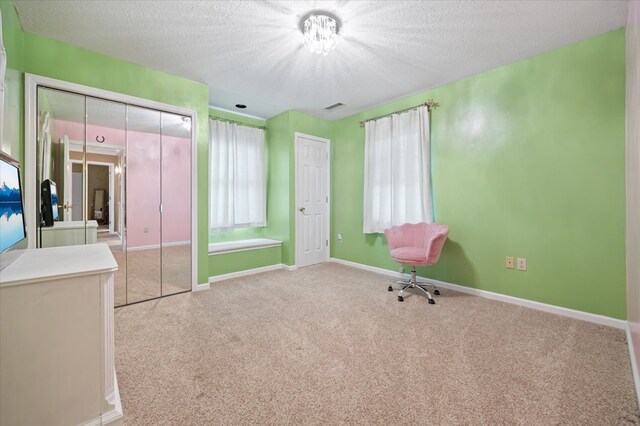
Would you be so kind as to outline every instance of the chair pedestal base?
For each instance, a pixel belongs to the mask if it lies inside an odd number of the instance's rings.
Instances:
[[[435,304],[435,301],[431,295],[431,293],[425,288],[428,284],[434,288],[434,294],[439,296],[440,292],[434,284],[430,283],[419,283],[417,280],[416,270],[414,266],[411,271],[411,277],[409,281],[398,280],[394,283],[403,285],[402,289],[398,292],[398,301],[402,302],[404,300],[403,295],[404,291],[408,289],[419,289],[427,295],[429,304]],[[391,284],[388,288],[388,291],[393,291]]]

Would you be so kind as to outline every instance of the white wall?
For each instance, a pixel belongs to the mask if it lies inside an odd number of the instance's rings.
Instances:
[[[640,56],[639,52],[640,46],[640,0],[631,0],[629,4],[628,18],[626,32],[627,77],[626,114],[626,179],[627,201],[627,229],[626,233],[627,247],[627,316],[632,337],[636,360],[636,365],[640,367],[640,106]]]

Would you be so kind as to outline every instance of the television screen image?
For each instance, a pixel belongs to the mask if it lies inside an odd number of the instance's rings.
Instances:
[[[56,221],[58,220],[58,206],[57,199],[58,201],[56,185],[52,182],[51,185],[51,202],[52,208],[53,220]]]
[[[18,168],[3,158],[0,158],[0,253],[5,251],[26,238],[25,224],[23,214],[23,209],[21,188]]]

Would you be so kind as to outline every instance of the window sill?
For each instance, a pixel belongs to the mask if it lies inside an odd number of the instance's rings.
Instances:
[[[215,243],[210,243],[208,246],[208,251],[209,255],[216,255],[251,250],[275,247],[279,247],[282,245],[282,241],[265,238],[258,238],[256,239],[251,239],[235,241]]]

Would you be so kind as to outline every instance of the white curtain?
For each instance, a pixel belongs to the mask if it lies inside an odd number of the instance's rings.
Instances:
[[[373,121],[366,122],[365,127],[364,224],[363,229],[364,233],[380,233],[392,226],[407,223],[432,222],[432,211],[430,191],[430,159],[429,112],[426,106]]]
[[[266,226],[266,189],[264,143],[264,130],[216,120],[210,120],[210,213],[209,224],[212,231],[244,227],[257,227]]]

